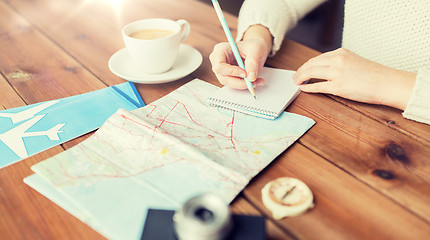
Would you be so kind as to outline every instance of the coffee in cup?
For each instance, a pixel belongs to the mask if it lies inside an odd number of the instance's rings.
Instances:
[[[187,21],[182,19],[175,21],[167,19],[153,18],[155,19],[146,19],[140,20],[130,23],[123,27],[122,32],[123,39],[128,53],[130,56],[136,68],[145,73],[156,74],[165,72],[171,69],[176,60],[179,50],[180,45],[190,33],[190,25]]]
[[[160,29],[142,29],[144,30],[140,30],[130,33],[132,34],[129,34],[130,37],[138,39],[149,40],[167,37],[174,34],[174,32],[170,30]]]

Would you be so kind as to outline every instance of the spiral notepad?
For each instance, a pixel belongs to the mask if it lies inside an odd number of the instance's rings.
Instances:
[[[292,75],[296,72],[282,69],[264,67],[258,76],[265,79],[265,85],[263,86],[255,88],[256,99],[255,100],[247,89],[241,90],[233,89],[225,86],[214,93],[214,95],[209,97],[209,103],[213,106],[217,106],[241,112],[247,114],[269,119],[274,119],[278,117],[293,100],[297,97],[300,92],[299,87],[295,85],[292,79]]]

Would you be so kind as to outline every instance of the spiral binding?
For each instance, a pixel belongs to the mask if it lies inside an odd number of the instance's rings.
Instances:
[[[270,111],[253,107],[235,103],[214,98],[210,97],[212,98],[208,98],[210,107],[211,106],[216,106],[221,107],[226,109],[239,111],[246,114],[253,113],[259,115],[263,115],[268,116],[272,118],[276,117],[277,113]]]

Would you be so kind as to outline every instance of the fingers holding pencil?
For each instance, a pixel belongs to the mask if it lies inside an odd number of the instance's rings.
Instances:
[[[245,66],[243,62],[242,58],[237,47],[232,35],[225,19],[219,4],[217,0],[212,0],[212,2],[219,20],[226,36],[232,52],[237,63],[239,67],[245,70]],[[248,89],[253,96],[255,98],[254,86],[245,76],[244,81]]]
[[[209,59],[212,65],[212,70],[215,74],[221,84],[228,86],[232,88],[241,89],[247,89],[247,85],[244,81],[244,77],[247,77],[249,81],[251,81],[254,87],[260,86],[264,84],[264,80],[261,78],[257,78],[258,74],[262,68],[264,61],[260,64],[255,60],[250,61],[246,60],[254,58],[249,55],[245,60],[246,71],[238,66],[235,58],[231,50],[230,45],[226,42],[215,45],[213,52],[210,54]],[[237,44],[240,51],[246,58],[247,54],[246,49],[241,49],[241,44]]]

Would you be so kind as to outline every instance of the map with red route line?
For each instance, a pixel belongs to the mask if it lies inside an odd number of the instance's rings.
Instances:
[[[164,97],[144,107],[132,111],[120,110],[109,118],[95,134],[76,146],[51,158],[37,164],[32,167],[36,174],[25,180],[28,184],[101,233],[108,238],[119,239],[139,239],[148,208],[175,209],[179,207],[188,199],[197,194],[208,192],[217,194],[229,203],[248,183],[248,182],[308,130],[314,123],[313,119],[285,112],[275,120],[268,120],[254,117],[221,108],[209,107],[206,97],[219,88],[201,80],[196,79]]]

